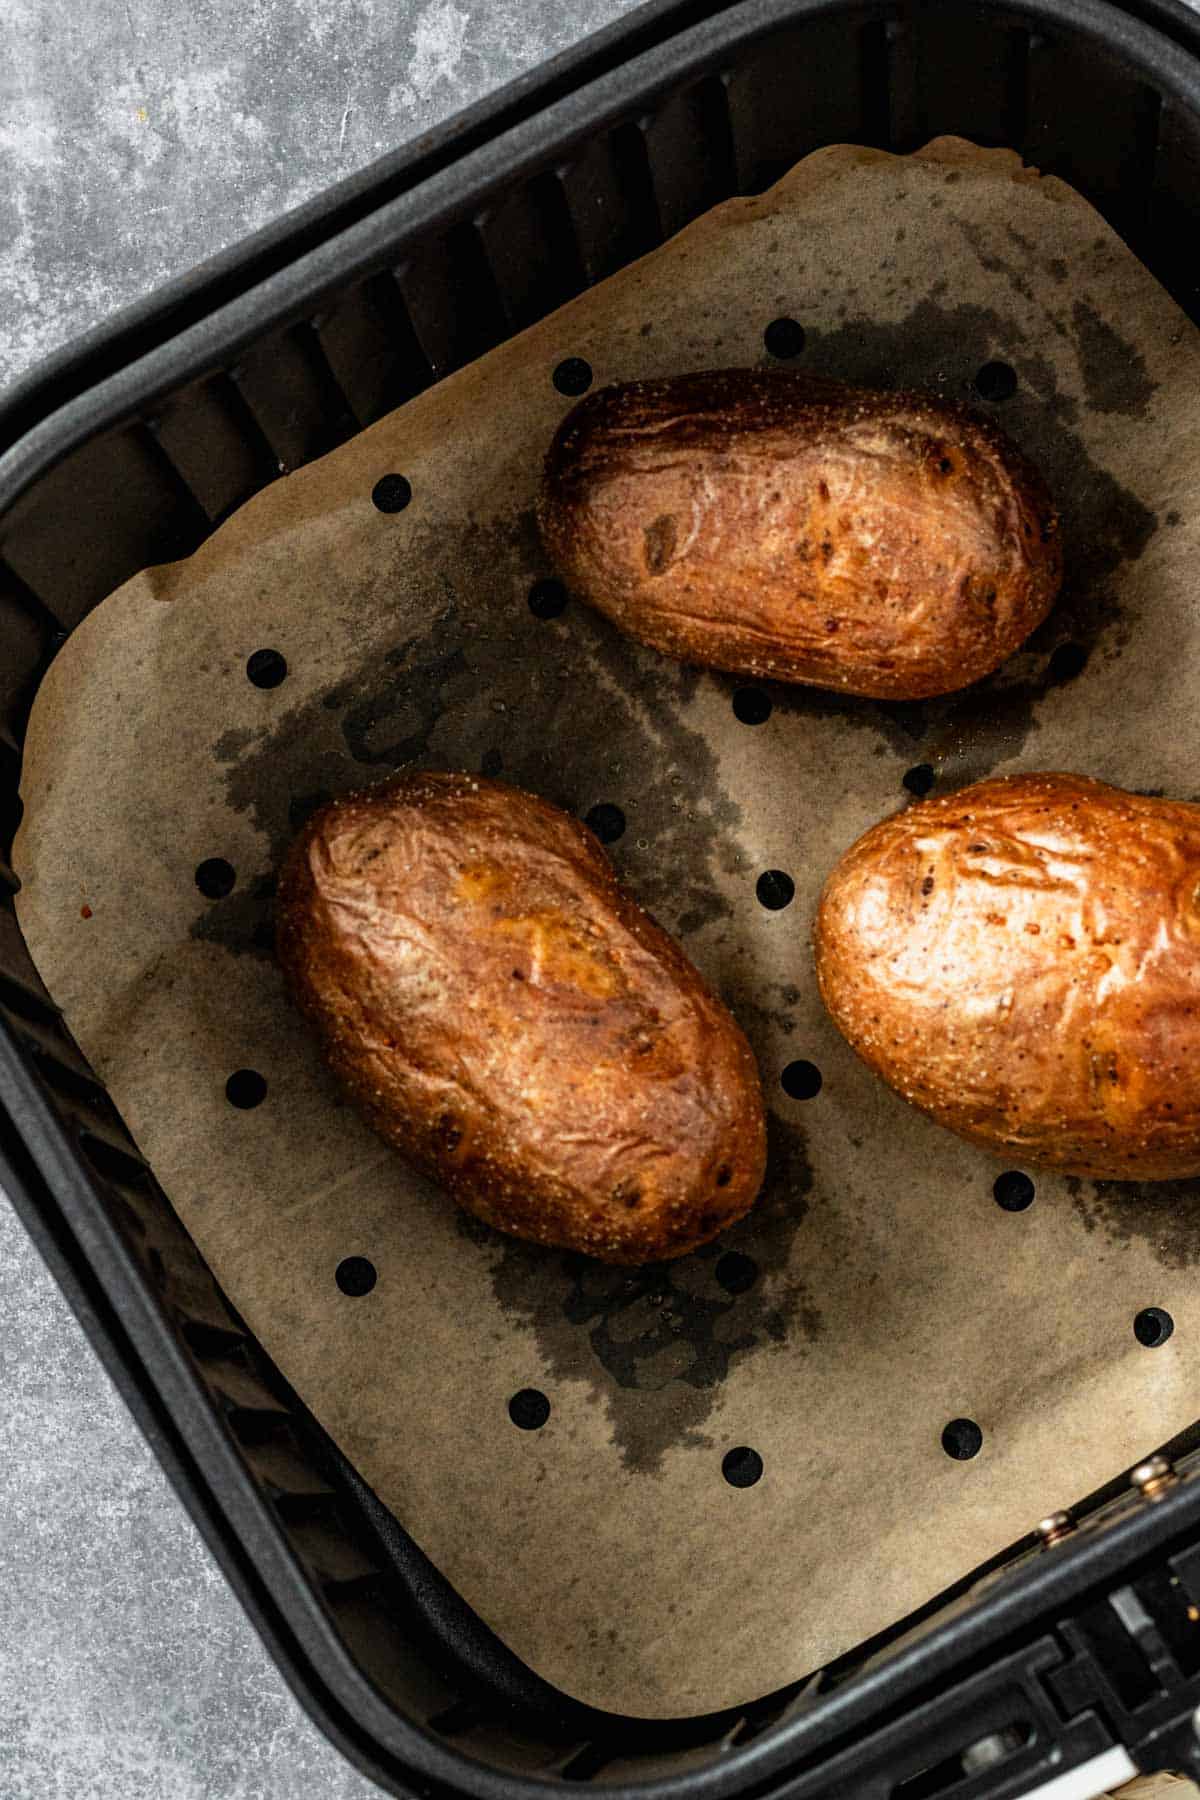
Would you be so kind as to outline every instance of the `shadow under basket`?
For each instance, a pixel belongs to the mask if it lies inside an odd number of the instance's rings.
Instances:
[[[285,1677],[328,1735],[388,1792],[512,1797],[537,1784],[596,1781],[626,1793],[904,1796],[1021,1794],[1082,1764],[1076,1794],[1094,1793],[1144,1767],[1200,1771],[1194,1716],[1200,1695],[1200,1486],[1186,1471],[1200,1428],[1169,1449],[1182,1475],[1149,1497],[1123,1478],[1079,1505],[1081,1528],[1047,1547],[1037,1535],[837,1665],[729,1714],[652,1724],[598,1713],[567,1699],[522,1665],[462,1602],[329,1441],[223,1297],[39,981],[16,924],[11,858],[25,722],[38,681],[65,635],[112,590],[143,567],[186,555],[262,486],[324,452],[651,248],[728,196],[758,192],[822,144],[858,143],[907,152],[944,133],[1011,149],[1080,190],[1200,324],[1200,16],[1173,0],[1117,8],[1085,0],[990,6],[953,0],[860,6],[840,0],[656,1],[121,316],[10,393],[0,413],[0,1179]]]

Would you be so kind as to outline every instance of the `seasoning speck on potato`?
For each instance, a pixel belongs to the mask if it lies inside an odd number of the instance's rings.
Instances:
[[[814,944],[821,995],[837,1026],[866,1063],[907,1099],[954,1132],[1015,1161],[1095,1178],[1157,1180],[1200,1175],[1200,805],[1135,795],[1079,776],[1049,773],[992,779],[912,807],[872,828],[843,856],[824,885]]]
[[[539,799],[496,781],[450,773],[415,773],[324,808],[310,820],[288,854],[279,887],[278,955],[296,998],[315,1027],[335,1073],[374,1127],[469,1211],[504,1232],[627,1265],[680,1256],[715,1236],[750,1209],[761,1184],[765,1159],[764,1113],[757,1069],[744,1035],[676,945],[622,887],[596,839],[577,819]]]
[[[871,391],[789,370],[737,369],[643,381],[597,390],[568,413],[547,455],[539,517],[546,550],[569,586],[631,636],[685,661],[739,673],[884,698],[912,699],[958,690],[996,669],[1046,616],[1060,587],[1061,551],[1057,513],[1038,473],[1002,432],[963,408],[915,393]]]

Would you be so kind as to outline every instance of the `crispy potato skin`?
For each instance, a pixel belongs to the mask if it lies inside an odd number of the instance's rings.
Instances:
[[[290,849],[280,881],[278,957],[301,1008],[315,1025],[333,1071],[376,1129],[469,1211],[504,1232],[626,1265],[678,1256],[711,1239],[750,1208],[762,1183],[766,1130],[757,1067],[743,1034],[676,945],[625,892],[591,833],[569,814],[505,784],[460,774],[418,773],[320,810]]]
[[[1051,773],[989,780],[909,809],[873,827],[844,855],[825,884],[815,928],[816,965],[822,998],[838,1027],[866,1063],[909,1100],[959,1135],[1015,1161],[1097,1178],[1159,1180],[1200,1174],[1200,806],[1131,794],[1096,781]]]
[[[586,397],[564,420],[547,455],[539,517],[545,549],[569,585],[628,634],[670,655],[722,670],[878,697],[911,699],[958,690],[995,669],[1048,613],[1060,585],[1062,558],[1057,516],[1039,475],[1001,432],[962,409],[919,394],[872,392],[791,371],[742,369],[688,375],[606,388]]]

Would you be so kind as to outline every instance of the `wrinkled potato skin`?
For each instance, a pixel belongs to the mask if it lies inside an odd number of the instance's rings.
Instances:
[[[1099,782],[1060,773],[992,779],[915,806],[872,828],[845,854],[825,883],[815,933],[817,971],[823,1002],[854,1049],[891,1086],[950,1130],[1015,1162],[1110,1180],[1172,1179],[1200,1174],[1200,806],[1127,793]]]
[[[750,1208],[762,1183],[766,1130],[758,1072],[745,1037],[675,944],[624,891],[592,834],[571,815],[499,782],[458,774],[418,773],[324,808],[312,818],[288,854],[279,889],[278,955],[296,998],[317,1030],[336,1076],[376,1129],[470,1212],[504,1232],[626,1265],[680,1256],[718,1234]]]
[[[630,636],[690,663],[867,696],[909,700],[958,690],[996,669],[1048,613],[1061,582],[1058,518],[1039,475],[1000,431],[961,408],[913,393],[877,393],[791,371],[745,369],[687,375],[605,388],[587,397],[565,418],[548,453],[539,516],[545,548],[568,585]]]

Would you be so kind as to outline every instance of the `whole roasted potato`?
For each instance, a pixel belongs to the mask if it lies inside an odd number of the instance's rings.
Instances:
[[[1140,796],[1070,774],[1039,774],[990,780],[912,807],[873,827],[844,855],[824,885],[814,942],[820,991],[835,1022],[859,1056],[903,1096],[963,1137],[1019,1161],[1103,1179],[1165,1179],[1200,1174],[1200,806]]]
[[[278,955],[295,995],[317,1030],[334,1071],[375,1128],[469,1211],[505,1232],[629,1265],[681,1255],[713,1237],[750,1209],[762,1181],[765,1157],[764,1113],[756,1066],[743,1034],[676,945],[624,891],[593,835],[569,814],[505,784],[461,774],[417,773],[324,808],[312,817],[287,856],[279,892]]]
[[[736,672],[879,697],[912,699],[960,689],[995,669],[1046,615],[1060,586],[1061,553],[1056,512],[1038,474],[1001,432],[959,407],[917,394],[871,392],[791,371],[742,369],[631,383],[595,391],[567,415],[548,452],[539,514],[545,548],[570,586],[632,637],[687,661]]]

